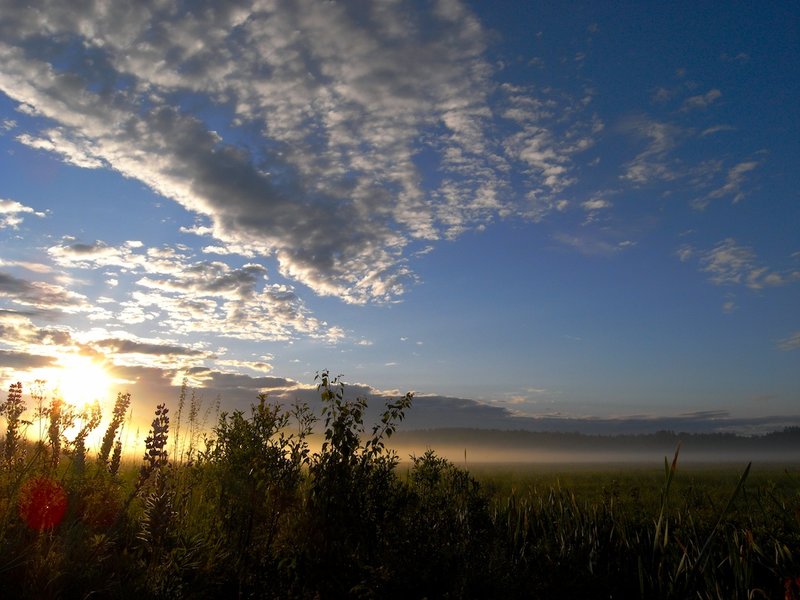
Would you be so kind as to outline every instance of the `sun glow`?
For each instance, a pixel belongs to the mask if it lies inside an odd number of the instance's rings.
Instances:
[[[86,446],[93,449],[98,445],[113,408],[115,398],[113,387],[121,383],[109,374],[101,363],[89,357],[73,354],[62,354],[56,357],[57,366],[35,370],[28,382],[34,411],[48,408],[53,400],[58,399],[72,407],[73,423],[62,433],[71,440],[89,420],[99,407],[101,421],[86,436]],[[47,426],[47,417],[34,417],[38,420],[36,428],[40,441],[45,434]]]
[[[59,359],[60,366],[51,370],[46,377],[46,382],[56,395],[60,396],[63,400],[77,407],[98,402],[105,408],[111,401],[110,397],[113,380],[103,367],[95,362],[91,358],[77,355],[67,355]]]

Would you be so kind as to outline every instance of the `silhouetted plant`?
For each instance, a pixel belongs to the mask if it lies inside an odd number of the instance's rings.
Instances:
[[[106,466],[113,447],[116,451],[115,441],[119,443],[121,453],[121,440],[118,438],[121,426],[124,422],[131,401],[131,397],[130,393],[121,393],[120,391],[117,395],[112,413],[111,420],[103,437],[98,455],[98,460],[102,465]],[[117,470],[119,463],[117,458]]]
[[[182,380],[181,386],[178,399],[178,407],[173,429],[173,457],[176,462],[181,462],[182,457],[181,430],[183,411],[186,401],[188,385],[188,381],[185,375]]]
[[[405,587],[402,597],[442,597],[452,593],[457,597],[495,597],[498,591],[491,588],[496,582],[492,576],[492,553],[495,543],[494,528],[491,521],[488,499],[482,491],[480,484],[465,470],[458,467],[429,449],[420,457],[412,457],[412,466],[408,476],[409,504],[404,525],[408,535],[404,550],[398,558],[399,568],[405,576],[398,577]]]
[[[118,438],[115,442],[109,466],[108,468],[111,475],[117,475],[120,467],[122,455],[122,441]]]
[[[59,465],[62,451],[62,447],[66,441],[63,436],[63,432],[74,424],[75,418],[75,414],[74,407],[65,403],[61,397],[57,395],[51,398],[50,406],[44,409],[43,416],[48,420],[47,443],[50,449],[50,466],[51,470],[55,470]]]
[[[6,433],[4,449],[4,457],[6,466],[9,470],[21,464],[22,458],[20,455],[21,426],[27,423],[20,418],[25,411],[26,407],[22,394],[22,384],[19,382],[10,384],[6,402],[0,404],[0,414],[5,416],[6,420]]]
[[[302,468],[307,465],[309,452],[307,438],[311,432],[314,420],[307,405],[297,404],[290,411],[269,403],[266,394],[260,394],[258,405],[252,405],[249,418],[241,410],[222,414],[199,464],[211,475],[206,481],[207,487],[213,489],[218,522],[225,546],[234,558],[240,591],[258,588],[257,581],[275,575],[278,563],[274,550],[275,544],[285,536],[285,521],[296,511],[300,500],[299,487],[303,478]],[[298,433],[287,433],[293,420],[298,424]]]
[[[398,459],[395,453],[386,449],[384,440],[391,436],[412,400],[412,394],[388,405],[380,424],[373,428],[371,437],[364,439],[364,418],[367,402],[363,397],[350,400],[344,398],[344,384],[341,377],[332,377],[326,369],[317,375],[318,388],[323,404],[324,440],[319,452],[313,455],[309,469],[310,485],[305,535],[314,541],[298,557],[301,583],[306,588],[310,584],[324,596],[336,597],[346,594],[380,594],[385,591],[389,574],[383,561],[393,540],[387,534],[402,519],[402,485],[395,473]]]
[[[85,406],[83,410],[76,413],[75,421],[80,422],[80,428],[73,438],[69,443],[69,450],[72,455],[72,473],[77,478],[82,477],[85,469],[86,451],[86,438],[101,422],[102,414],[99,402],[95,401],[95,403]]]
[[[144,462],[140,469],[139,477],[137,485],[138,490],[146,483],[153,473],[168,465],[168,456],[167,447],[169,428],[169,418],[168,414],[169,410],[165,404],[159,404],[156,409],[149,434],[145,440],[145,446],[146,450],[143,459]]]

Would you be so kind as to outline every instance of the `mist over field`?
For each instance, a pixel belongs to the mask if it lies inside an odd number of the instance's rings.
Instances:
[[[560,432],[545,432],[457,429],[399,431],[392,440],[391,445],[402,459],[420,455],[429,449],[459,465],[466,466],[477,463],[588,464],[607,464],[648,463],[658,466],[666,456],[671,460],[680,444],[680,463],[757,463],[800,464],[800,429],[792,427],[780,432],[747,437],[730,434],[693,434],[664,431],[650,434],[607,436]]]

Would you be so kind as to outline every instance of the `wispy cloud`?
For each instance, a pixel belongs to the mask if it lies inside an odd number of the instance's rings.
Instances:
[[[588,256],[610,256],[619,252],[632,245],[629,241],[614,242],[601,238],[595,235],[574,235],[563,232],[558,232],[553,235],[553,239],[560,243]]]
[[[699,252],[688,246],[682,246],[678,251],[678,255],[684,262],[697,255],[700,270],[708,274],[712,282],[718,285],[743,285],[755,290],[770,287],[785,285],[792,282],[800,281],[800,271],[788,269],[783,271],[773,270],[761,264],[752,248],[738,244],[734,238],[727,238],[719,243],[710,250]]]
[[[778,348],[784,351],[790,351],[800,349],[800,331],[794,332],[794,333],[778,342]]]
[[[722,96],[722,93],[717,89],[713,89],[704,94],[692,96],[686,99],[681,106],[681,111],[687,111],[707,108]]]
[[[686,133],[682,128],[672,124],[655,120],[645,116],[639,116],[626,119],[620,125],[621,130],[634,138],[645,142],[645,147],[633,159],[623,166],[624,171],[620,179],[640,185],[656,181],[671,181],[678,178],[683,174],[678,172],[671,154]]]
[[[22,144],[36,149],[59,153],[64,161],[77,167],[94,169],[103,167],[105,162],[97,156],[91,148],[91,140],[82,136],[71,136],[64,128],[53,128],[42,132],[38,137],[27,134],[19,135],[16,139]]]
[[[593,146],[599,133],[605,128],[600,119],[587,113],[587,103],[591,102],[591,97],[586,97],[587,102],[559,95],[541,98],[534,96],[532,92],[522,87],[505,84],[501,88],[508,96],[507,105],[502,116],[516,124],[520,128],[504,140],[505,154],[524,165],[526,171],[536,176],[537,187],[533,190],[539,195],[546,193],[558,194],[577,180],[574,160],[577,155]]]
[[[607,211],[613,207],[612,202],[603,197],[599,196],[583,202],[582,201],[581,206],[586,213],[586,217],[583,222],[584,225],[589,224],[599,219],[599,215]]]
[[[714,125],[716,126],[709,127],[703,130],[700,135],[704,137],[718,133],[725,132],[736,131],[735,127],[728,125]]]
[[[726,53],[721,54],[720,59],[725,62],[736,62],[741,64],[745,64],[749,62],[751,58],[749,54],[745,52],[738,52],[737,54],[733,55]]]
[[[51,265],[45,264],[40,262],[36,262],[20,260],[7,260],[0,258],[0,267],[18,267],[35,273],[42,274],[52,273],[54,269]]]
[[[733,203],[737,203],[746,197],[745,186],[747,179],[747,174],[757,168],[761,164],[757,161],[748,160],[739,163],[727,170],[725,183],[714,189],[698,200],[694,203],[697,208],[704,208],[713,200],[726,197],[730,197]]]

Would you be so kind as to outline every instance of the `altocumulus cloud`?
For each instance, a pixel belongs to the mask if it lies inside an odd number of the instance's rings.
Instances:
[[[116,317],[122,322],[131,325],[157,319],[171,327],[172,331],[179,333],[213,332],[233,338],[259,340],[287,340],[298,334],[318,339],[337,340],[345,334],[340,328],[327,325],[313,316],[290,285],[267,283],[266,267],[251,262],[235,269],[224,262],[197,259],[188,249],[177,247],[146,248],[138,241],[128,241],[115,247],[100,241],[81,243],[66,240],[60,244],[50,247],[48,253],[58,266],[71,269],[112,269],[115,277],[125,276],[134,280],[140,290],[131,294],[130,300],[121,303]]]
[[[199,216],[194,232],[215,238],[217,248],[250,256],[273,256],[282,275],[309,286],[316,294],[336,296],[353,303],[397,299],[416,279],[407,258],[420,244],[455,235],[509,213],[536,219],[559,205],[554,195],[575,182],[574,157],[592,145],[603,124],[585,111],[592,98],[534,97],[530,89],[493,83],[494,68],[485,57],[488,35],[473,14],[460,3],[443,0],[416,14],[400,3],[230,2],[185,13],[159,2],[137,2],[134,6],[87,1],[78,7],[41,2],[2,4],[0,90],[19,103],[20,111],[44,118],[40,130],[17,136],[19,143],[60,154],[66,162],[86,168],[110,168],[140,181]],[[98,245],[55,254],[58,260],[120,262],[124,253]],[[228,125],[219,133],[182,108],[188,100],[226,111]],[[424,183],[417,161],[422,151],[433,157],[436,174]],[[507,175],[513,167],[529,177],[512,183]],[[499,110],[488,102],[491,94],[500,95]],[[572,125],[565,130],[563,114],[570,114]]]

